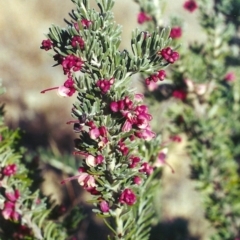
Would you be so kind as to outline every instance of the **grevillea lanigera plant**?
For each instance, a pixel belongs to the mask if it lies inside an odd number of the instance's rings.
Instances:
[[[165,75],[163,68],[179,59],[178,53],[171,46],[171,40],[169,39],[170,29],[162,29],[156,28],[148,32],[137,29],[133,31],[131,42],[132,52],[118,50],[121,40],[121,27],[115,23],[112,11],[114,0],[102,0],[96,1],[100,11],[90,8],[88,0],[72,0],[76,7],[70,14],[71,20],[66,20],[67,28],[52,26],[47,35],[47,39],[43,40],[41,48],[47,51],[52,50],[56,65],[60,65],[66,78],[65,82],[61,86],[45,89],[42,93],[52,90],[57,90],[60,95],[70,97],[76,95],[77,99],[72,109],[72,115],[73,119],[67,122],[79,136],[75,141],[75,149],[74,154],[83,157],[75,176],[65,179],[62,183],[76,179],[81,186],[92,195],[93,211],[99,216],[103,217],[106,224],[113,231],[108,239],[148,239],[153,212],[152,207],[152,197],[159,180],[156,176],[164,159],[161,152],[160,137],[156,137],[150,126],[151,116],[148,111],[148,107],[143,103],[143,96],[128,87],[134,74],[141,73],[149,76],[149,82],[163,79]],[[139,18],[139,22],[150,20],[143,14]]]

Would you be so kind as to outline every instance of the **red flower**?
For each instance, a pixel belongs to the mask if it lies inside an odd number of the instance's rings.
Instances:
[[[78,46],[79,44],[80,49],[84,49],[84,43],[83,39],[79,36],[74,36],[71,41],[71,43],[72,47],[76,48],[78,43]]]
[[[129,169],[130,168],[135,168],[138,164],[140,162],[140,158],[135,156],[131,156],[130,159]]]
[[[183,6],[186,10],[190,12],[194,12],[198,7],[197,2],[196,4],[195,0],[189,0],[185,2]]]
[[[138,23],[141,24],[142,24],[147,21],[151,21],[153,19],[144,12],[140,12],[138,15]]]
[[[178,52],[174,51],[169,47],[163,49],[157,54],[160,54],[167,62],[172,64],[179,59],[179,55]]]
[[[69,74],[72,69],[75,72],[81,70],[83,63],[83,61],[78,57],[74,55],[69,55],[63,59],[61,63],[61,64],[63,68],[64,74]]]
[[[97,86],[98,87],[99,87],[102,93],[102,94],[106,94],[110,89],[114,82],[114,79],[112,78],[109,80],[106,79],[98,80],[96,84]]]
[[[48,40],[43,40],[42,42],[42,46],[40,48],[45,50],[46,51],[50,50],[52,48],[53,44],[50,39],[46,39]]]
[[[174,39],[179,38],[182,36],[182,31],[181,27],[174,27],[171,29],[170,36],[170,37]]]
[[[124,203],[128,205],[132,205],[135,204],[136,200],[136,196],[134,192],[130,189],[125,189],[121,194],[119,200],[120,203]]]
[[[159,79],[159,81],[163,81],[166,76],[166,74],[164,70],[159,70],[157,74],[154,74],[147,78],[145,80],[146,85],[150,85],[151,82],[155,82],[156,83]]]
[[[17,168],[16,164],[10,164],[6,166],[5,166],[2,171],[3,175],[6,176],[10,176],[15,174],[17,170]]]
[[[91,20],[83,19],[81,21],[82,26],[86,28],[90,28],[89,27],[92,23],[92,21]]]

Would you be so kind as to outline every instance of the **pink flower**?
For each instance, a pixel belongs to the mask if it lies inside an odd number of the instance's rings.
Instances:
[[[180,89],[177,89],[173,91],[172,95],[173,97],[181,100],[185,100],[187,96],[187,94],[184,90]]]
[[[50,39],[46,39],[48,40],[43,40],[42,42],[42,46],[40,48],[45,50],[46,51],[50,50],[52,48],[53,44]]]
[[[97,165],[95,159],[95,157],[94,156],[89,154],[85,160],[86,160],[86,164],[90,167],[95,167]]]
[[[165,48],[160,51],[159,52],[158,54],[162,56],[167,62],[172,64],[179,59],[179,55],[178,52],[174,51],[169,47],[168,47],[166,48]]]
[[[166,74],[164,70],[159,70],[157,74],[154,74],[145,79],[146,86],[147,85],[148,85],[152,82],[156,83],[158,80],[163,81],[166,76]]]
[[[130,189],[126,188],[128,189],[123,190],[123,191],[120,196],[119,201],[121,203],[128,204],[126,205],[131,205],[135,204],[136,200],[136,196],[134,192]]]
[[[187,0],[184,4],[183,6],[186,10],[190,12],[194,12],[198,7],[198,6],[195,0]]]
[[[100,136],[100,133],[98,128],[97,127],[93,127],[95,128],[90,129],[89,134],[90,138],[95,140],[96,139]]]
[[[105,126],[101,126],[97,129],[99,129],[99,132],[102,137],[106,137],[107,135],[107,130]]]
[[[86,163],[89,167],[93,167],[97,166],[97,165],[102,163],[104,159],[105,158],[101,155],[97,155],[95,158],[93,155],[89,154],[86,159]]]
[[[95,178],[87,173],[85,172],[84,172],[82,173],[78,176],[78,181],[79,185],[83,187],[86,190],[90,192],[92,192],[90,191],[96,188]]]
[[[135,156],[131,156],[130,159],[129,169],[130,168],[135,168],[138,164],[140,162],[140,158]]]
[[[143,139],[147,141],[149,141],[156,137],[156,135],[153,131],[152,132],[150,127],[149,124],[146,128],[140,131],[135,132],[135,136],[139,138]]]
[[[89,28],[92,23],[92,21],[91,20],[83,19],[82,18],[81,23],[84,28]]]
[[[8,201],[7,200],[4,204],[4,209],[3,207],[2,214],[3,218],[7,220],[9,219],[14,221],[18,221],[20,217],[20,214],[16,211],[15,207],[15,203]]]
[[[151,81],[150,80],[148,84],[146,81],[147,89],[151,92],[155,91],[158,87],[158,84],[154,83],[156,82]]]
[[[138,15],[137,20],[138,18],[138,23],[141,24],[142,24],[147,21],[151,21],[152,20],[151,16],[149,16],[144,12],[140,12]]]
[[[110,89],[114,82],[114,79],[112,78],[109,80],[104,79],[102,80],[98,80],[96,84],[97,87],[99,87],[102,93],[102,94],[106,94]]]
[[[78,44],[80,48],[80,49],[84,49],[84,43],[83,39],[79,36],[74,36],[71,41],[71,43],[72,47],[76,48],[77,46]]]
[[[112,112],[118,112],[119,111],[118,102],[113,101],[113,102],[110,103],[110,108]]]
[[[142,181],[142,180],[139,176],[135,176],[133,179],[133,183],[137,185],[141,185]]]
[[[10,219],[14,221],[18,221],[20,216],[20,215],[16,210],[16,203],[20,196],[20,194],[19,190],[15,190],[14,192],[7,192],[5,193],[6,197],[9,201],[5,201],[3,210],[2,211],[2,215],[6,220]]]
[[[226,74],[224,78],[225,81],[229,82],[233,82],[236,78],[236,77],[234,72],[230,72]]]
[[[17,168],[16,164],[10,164],[6,166],[5,166],[2,171],[3,175],[6,176],[10,176],[16,174]]]
[[[95,178],[91,175],[87,173],[85,168],[81,167],[78,170],[79,174],[75,176],[67,178],[62,181],[61,180],[61,184],[63,184],[67,182],[72,180],[77,179],[80,186],[81,186],[86,190],[92,194],[98,194],[98,193],[96,189],[97,184],[96,186]]]
[[[170,37],[174,39],[179,38],[182,36],[182,31],[181,27],[174,27],[171,29],[170,36]]]
[[[61,64],[63,68],[64,74],[70,74],[70,71],[73,70],[75,72],[81,70],[83,63],[83,61],[78,57],[74,55],[69,55],[63,59],[61,63]]]
[[[139,171],[140,172],[146,173],[148,175],[152,174],[153,170],[153,169],[152,165],[151,167],[149,163],[145,162],[141,165],[141,167]]]
[[[104,213],[109,212],[109,208],[110,210],[108,202],[104,200],[102,201],[101,201],[99,205],[102,212]]]
[[[165,165],[169,166],[173,174],[175,172],[171,165],[166,162],[166,157],[168,152],[168,148],[165,148],[161,150],[158,155],[157,158],[156,162],[154,163],[154,167],[161,167]]]
[[[19,190],[16,189],[14,192],[6,192],[5,194],[8,199],[9,201],[10,199],[10,201],[15,203],[19,198],[20,197],[20,193]]]
[[[43,93],[44,93],[48,91],[54,90],[58,90],[59,97],[60,96],[65,97],[69,97],[73,95],[76,91],[74,85],[74,81],[70,76],[64,83],[64,85],[58,87],[54,87],[46,89],[40,92]]]
[[[135,94],[134,96],[134,100],[137,102],[142,102],[144,98],[144,95],[139,93],[140,94]]]
[[[123,141],[124,140],[120,140],[118,144],[118,148],[123,155],[126,156],[128,154],[129,150],[128,148]]]

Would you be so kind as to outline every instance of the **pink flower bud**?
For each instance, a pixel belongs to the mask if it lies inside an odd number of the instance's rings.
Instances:
[[[118,112],[119,111],[118,102],[111,102],[110,104],[110,108],[112,112]]]
[[[133,183],[137,185],[141,185],[142,181],[142,180],[139,176],[135,176],[133,179]]]
[[[17,189],[13,192],[6,192],[5,194],[9,201],[10,200],[11,202],[15,202],[19,199],[20,195],[19,189],[18,191]]]
[[[107,203],[104,199],[103,201],[101,201],[99,205],[102,212],[104,213],[109,212],[109,208],[110,210],[109,206],[108,201]]]
[[[125,189],[121,194],[119,200],[119,202],[124,204],[131,205],[135,204],[136,200],[137,200],[136,197],[135,193],[130,189]]]

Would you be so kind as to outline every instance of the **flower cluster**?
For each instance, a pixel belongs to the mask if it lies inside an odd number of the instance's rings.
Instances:
[[[3,176],[9,176],[13,175],[17,172],[17,168],[16,164],[9,164],[5,166],[2,170],[2,172],[1,170]]]
[[[145,79],[145,81],[146,85],[150,85],[151,82],[155,82],[156,83],[159,79],[159,81],[163,81],[164,80],[166,76],[166,72],[163,70],[159,70],[157,74],[154,74]]]
[[[102,94],[106,94],[110,89],[114,82],[114,79],[112,78],[109,80],[105,79],[99,80],[97,81],[96,86],[100,88]]]
[[[77,46],[78,44],[80,48],[80,49],[84,49],[84,44],[85,44],[83,39],[79,36],[74,36],[71,41],[71,43],[72,47],[76,48]]]
[[[53,56],[53,58],[56,62],[62,66],[64,74],[68,76],[68,78],[64,83],[64,84],[58,87],[54,87],[43,90],[41,93],[45,93],[47,91],[54,90],[54,89],[58,90],[58,94],[61,96],[68,97],[72,96],[75,92],[76,90],[74,86],[73,73],[74,72],[81,71],[82,68],[84,64],[84,61],[79,57],[73,54],[70,54],[66,56],[61,56],[63,55],[59,54],[55,47],[53,43],[50,39],[46,39],[48,40],[43,40],[42,43],[41,49],[43,49],[47,51],[53,48],[55,52],[57,52],[58,53]],[[84,49],[85,43],[82,37],[76,35],[71,38],[70,42],[72,47],[75,48],[80,47],[80,49]],[[85,19],[81,21],[84,27],[89,27],[92,22]],[[74,27],[79,30],[79,27],[77,23],[74,23]]]
[[[18,221],[20,217],[20,213],[18,212],[17,205],[17,200],[19,199],[20,195],[19,191],[17,190],[13,191],[15,192],[6,192],[5,195],[7,200],[4,203],[4,207],[2,211],[2,215],[4,219],[8,220],[9,219],[14,221]]]
[[[110,108],[113,113],[120,113],[125,120],[121,130],[124,132],[128,132],[133,129],[137,131],[135,131],[135,136],[147,140],[151,140],[154,136],[155,138],[155,134],[151,131],[149,123],[152,119],[152,116],[148,113],[148,109],[146,105],[137,105],[137,106],[127,97],[125,97],[125,98],[118,101],[114,101],[110,103]]]
[[[70,55],[69,55],[64,58],[63,59],[61,63],[65,76],[67,73],[69,77],[71,73],[71,70],[75,72],[80,71],[82,67],[83,63],[83,61],[78,57],[72,54]]]
[[[161,55],[167,62],[172,64],[179,59],[179,55],[178,52],[174,51],[169,47],[168,47],[166,48],[165,48],[160,51],[159,50],[159,55]]]

